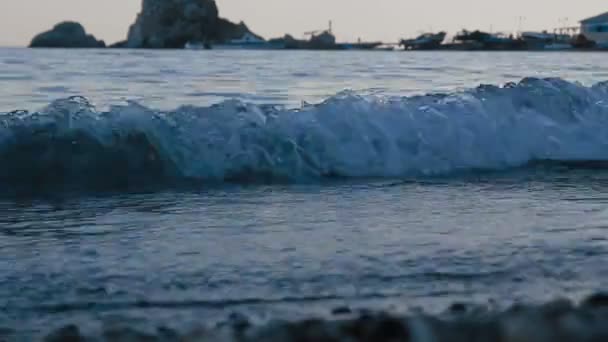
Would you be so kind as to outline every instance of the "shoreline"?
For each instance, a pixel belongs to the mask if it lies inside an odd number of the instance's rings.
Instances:
[[[390,50],[374,49],[245,49],[195,49],[173,48],[142,48],[110,47],[100,47],[96,48],[84,47],[43,47],[11,46],[2,46],[0,49],[19,49],[42,50],[123,50],[146,51],[194,51],[198,52],[207,51],[247,51],[282,52],[303,51],[326,52],[374,52],[397,53],[426,52],[424,53],[443,52],[516,52],[527,53],[531,52],[554,53],[570,53],[574,52],[589,53],[608,52],[608,48],[581,48],[559,49],[481,49],[459,48],[449,47],[433,49],[411,49],[407,50],[401,49]]]
[[[253,325],[245,315],[237,313],[229,314],[227,321],[210,327],[204,325],[184,333],[165,327],[159,327],[153,332],[137,331],[127,326],[111,326],[91,335],[83,332],[75,325],[66,325],[47,334],[42,340],[48,342],[71,341],[112,341],[116,340],[151,341],[216,341],[251,342],[260,341],[281,342],[346,341],[463,342],[467,341],[486,342],[543,342],[556,341],[567,342],[608,341],[608,292],[598,292],[576,303],[568,299],[557,299],[541,304],[516,304],[504,310],[494,308],[489,305],[454,303],[441,314],[427,314],[423,312],[407,315],[394,314],[382,311],[356,310],[346,306],[334,307],[326,318],[312,318],[294,322],[282,321],[271,321],[261,325]]]

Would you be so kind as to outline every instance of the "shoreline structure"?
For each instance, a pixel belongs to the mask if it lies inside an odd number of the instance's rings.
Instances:
[[[360,39],[356,42],[338,42],[333,32],[331,20],[328,28],[304,33],[305,38],[297,39],[288,34],[282,37],[267,40],[251,31],[244,22],[234,23],[220,16],[218,7],[215,0],[142,0],[142,8],[135,21],[129,28],[126,40],[109,45],[108,48],[179,49],[201,49],[292,50],[330,50],[411,51],[423,50],[460,51],[608,51],[608,12],[580,21],[580,26],[556,28],[550,32],[546,30],[540,32],[520,31],[516,35],[490,32],[461,30],[448,41],[446,31],[428,32],[413,38],[387,43],[379,41],[365,42]],[[77,22],[63,22],[33,38],[30,47],[88,48],[105,47],[104,41],[98,41]]]

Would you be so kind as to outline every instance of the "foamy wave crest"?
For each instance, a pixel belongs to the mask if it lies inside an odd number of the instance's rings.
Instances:
[[[99,111],[83,98],[60,99],[38,112],[0,113],[0,181],[4,184],[31,184],[40,185],[70,183],[117,186],[152,182],[190,180],[214,182],[275,180],[298,182],[330,177],[394,177],[448,174],[454,172],[480,169],[497,170],[524,165],[535,160],[575,161],[584,160],[608,161],[608,83],[599,83],[589,87],[559,79],[528,79],[502,86],[483,86],[463,92],[409,97],[363,96],[347,92],[332,97],[322,103],[291,109],[229,101],[209,107],[184,106],[169,112],[156,111],[134,103],[111,107],[108,111]]]

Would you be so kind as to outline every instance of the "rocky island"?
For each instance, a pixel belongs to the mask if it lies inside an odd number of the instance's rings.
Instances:
[[[87,34],[84,28],[81,24],[76,22],[67,21],[55,25],[51,30],[41,33],[33,38],[30,44],[30,47],[35,48],[101,48],[105,47],[104,41],[96,39],[93,35]]]
[[[214,0],[143,0],[142,9],[134,24],[130,27],[127,40],[125,45],[130,48],[183,48],[187,42],[208,43],[219,43],[242,37],[246,33],[252,33],[244,23],[235,24],[226,19],[219,17],[219,10]]]
[[[130,27],[126,40],[110,45],[110,47],[121,48],[181,49],[188,43],[221,43],[240,38],[247,34],[260,38],[252,32],[244,22],[234,23],[219,16],[219,11],[215,0],[142,0],[142,8],[135,21]],[[74,22],[62,22],[49,31],[39,34],[32,41],[29,47],[88,48],[100,48],[105,47],[105,43],[86,33],[84,28],[81,24]]]

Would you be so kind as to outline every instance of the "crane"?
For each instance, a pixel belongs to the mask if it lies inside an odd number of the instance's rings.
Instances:
[[[303,34],[308,36],[309,35],[314,36],[320,33],[327,32],[331,34],[332,32],[332,22],[330,19],[329,24],[329,29],[327,30],[317,30],[306,32]]]

